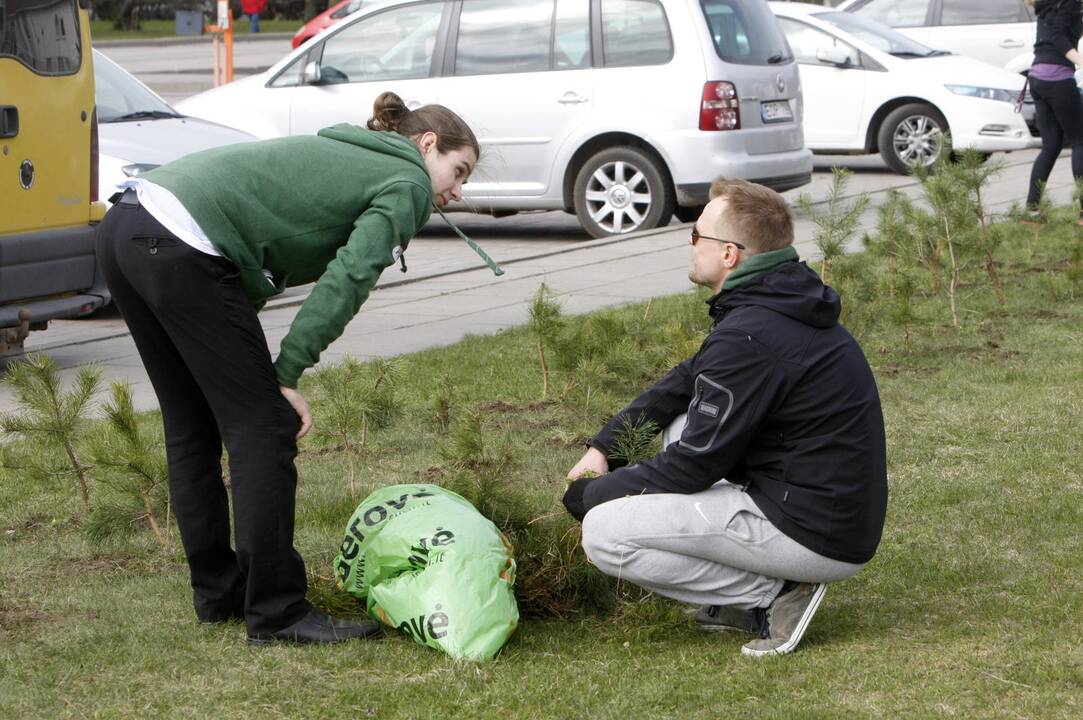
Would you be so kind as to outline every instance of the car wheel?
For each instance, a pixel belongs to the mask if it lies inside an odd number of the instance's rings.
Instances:
[[[894,171],[901,174],[908,174],[913,164],[929,166],[936,162],[944,148],[948,125],[940,112],[930,105],[923,103],[910,103],[897,108],[887,115],[879,129],[878,138],[879,150],[887,165]]]
[[[661,162],[641,151],[629,148],[612,148],[602,151],[589,158],[577,174],[573,192],[577,218],[586,231],[593,237],[602,237],[658,227],[669,222],[675,204],[673,188],[667,172]]]

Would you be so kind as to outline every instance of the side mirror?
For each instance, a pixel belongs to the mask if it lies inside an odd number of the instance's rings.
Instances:
[[[849,53],[846,49],[836,46],[819,46],[816,52],[816,59],[821,62],[841,67],[849,67],[853,64],[852,59]]]
[[[301,85],[317,85],[321,84],[321,73],[320,66],[318,61],[313,60],[307,63],[304,68],[301,81]]]

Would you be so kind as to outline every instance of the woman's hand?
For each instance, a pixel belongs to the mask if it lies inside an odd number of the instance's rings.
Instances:
[[[293,408],[299,417],[300,423],[300,428],[295,439],[300,439],[308,432],[312,425],[311,411],[307,402],[298,390],[280,385],[280,392]]]

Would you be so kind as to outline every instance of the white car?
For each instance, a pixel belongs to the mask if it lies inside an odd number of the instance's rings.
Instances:
[[[93,55],[96,104],[97,108],[99,155],[99,195],[104,202],[115,192],[117,184],[129,178],[191,153],[240,142],[249,142],[257,139],[251,134],[232,128],[180,114],[133,76],[95,49]]]
[[[1033,10],[1022,0],[846,0],[838,8],[884,24],[927,46],[970,57],[1017,72],[1025,71],[1029,66],[1036,30]]]
[[[989,64],[928,48],[876,22],[857,15],[805,4],[772,2],[772,8],[799,63],[805,99],[804,127],[806,142],[814,152],[857,154],[880,152],[890,169],[906,174],[913,163],[929,165],[941,155],[948,132],[954,149],[972,148],[984,153],[1025,149],[1040,144],[1031,135],[1021,113],[1014,112],[1014,103],[1023,87],[1024,77]]]
[[[765,0],[383,0],[368,5],[319,34],[265,72],[206,92],[177,104],[183,112],[241,128],[263,138],[311,133],[340,121],[364,125],[380,92],[393,90],[411,106],[440,102],[461,115],[475,131],[483,148],[482,161],[455,208],[503,214],[532,209],[560,209],[575,213],[586,231],[597,237],[666,225],[673,215],[691,221],[706,202],[711,181],[721,175],[751,180],[782,191],[809,182],[813,158],[804,143],[800,124],[801,94],[798,68]]]

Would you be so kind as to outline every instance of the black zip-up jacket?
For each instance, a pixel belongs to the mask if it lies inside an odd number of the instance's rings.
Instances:
[[[1037,0],[1034,7],[1037,20],[1036,39],[1034,46],[1034,63],[1058,64],[1074,68],[1074,63],[1066,58],[1066,53],[1071,49],[1076,48],[1083,33],[1083,7],[1080,0]]]
[[[881,537],[887,506],[886,443],[880,402],[873,374],[859,345],[838,321],[841,307],[839,296],[803,263],[789,262],[738,288],[723,291],[708,301],[715,325],[695,356],[679,365],[612,419],[589,444],[609,456],[615,433],[626,421],[640,424],[650,419],[663,428],[685,411],[689,417],[681,438],[653,458],[613,470],[587,483],[583,496],[584,511],[615,498],[646,493],[696,493],[723,479],[743,486],[774,526],[799,543],[822,556],[851,563],[866,563],[874,554]]]

